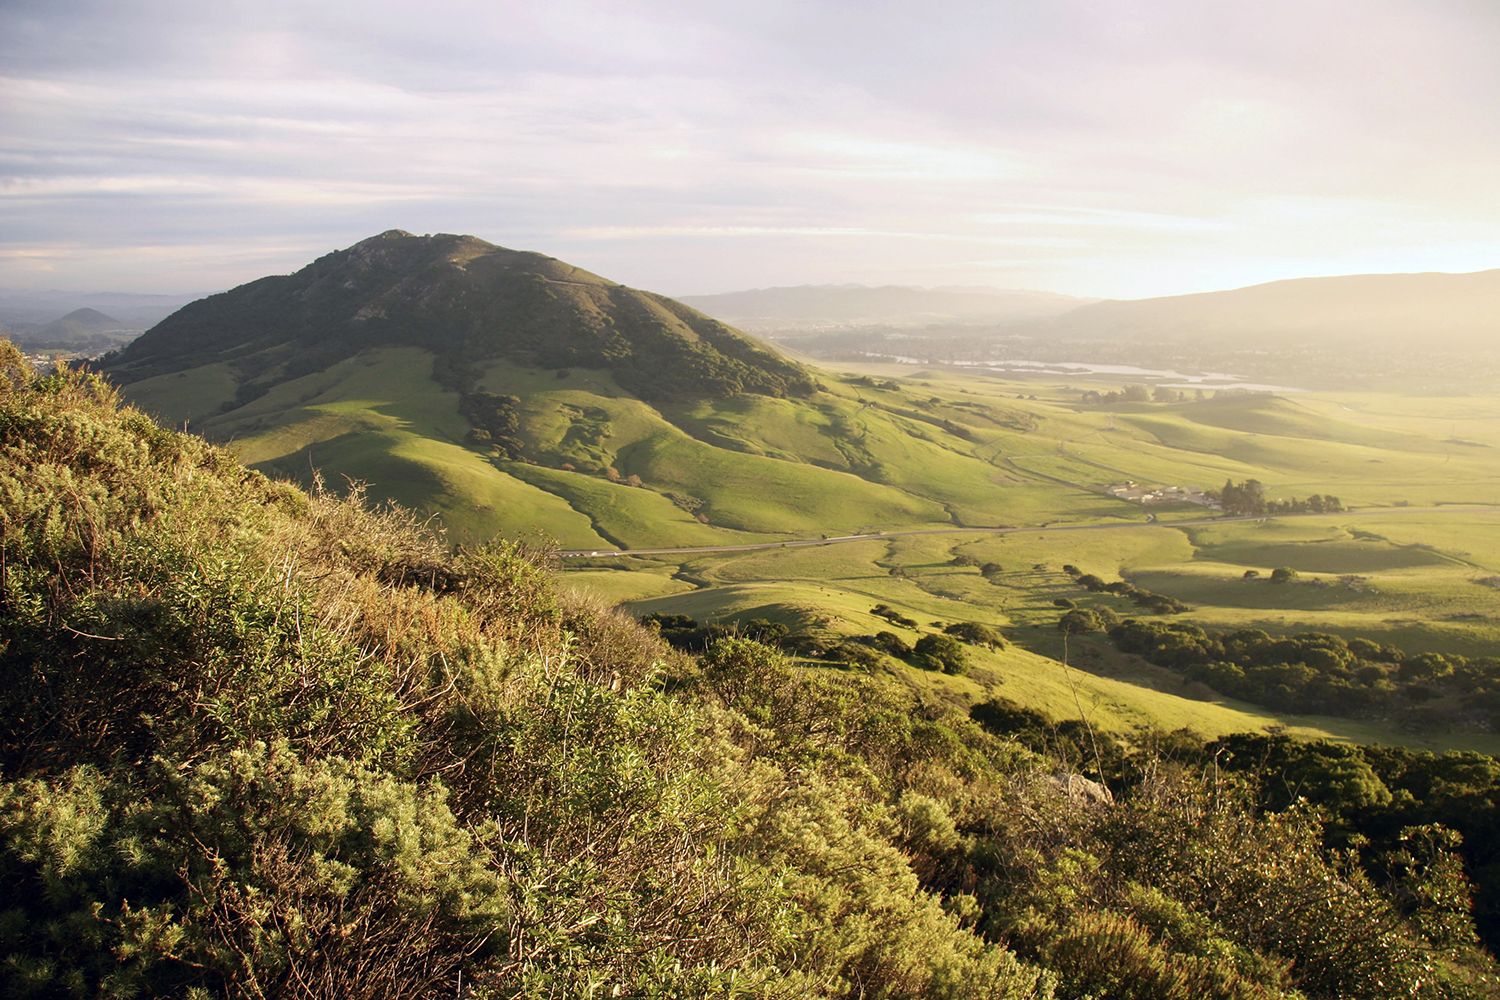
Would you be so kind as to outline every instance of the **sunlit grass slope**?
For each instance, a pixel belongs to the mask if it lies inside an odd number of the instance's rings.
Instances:
[[[1488,655],[1500,641],[1500,590],[1483,582],[1500,575],[1500,514],[1462,506],[1500,503],[1500,402],[1482,399],[1340,394],[1229,398],[1173,405],[1084,406],[1075,387],[962,372],[886,367],[822,373],[823,390],[797,400],[752,395],[652,405],[636,397],[602,369],[549,369],[502,361],[483,367],[478,387],[517,398],[518,431],[528,463],[503,460],[468,445],[458,397],[432,380],[432,355],[414,347],[371,350],[218,414],[232,385],[218,365],[134,383],[126,392],[168,420],[188,419],[265,471],[307,482],[316,468],[336,488],[346,477],[371,483],[371,493],[438,516],[457,538],[537,534],[584,551],[725,545],[842,535],[872,529],[1019,527],[1044,531],[928,535],[821,547],[665,557],[569,570],[570,582],[637,610],[673,611],[707,619],[767,617],[834,635],[869,634],[886,626],[868,611],[883,602],[922,622],[974,620],[1002,630],[1016,645],[963,681],[910,675],[946,698],[1001,692],[1068,716],[1041,665],[1062,654],[1056,600],[1137,613],[1124,599],[1084,593],[1061,568],[1065,565],[1168,595],[1193,607],[1179,619],[1213,629],[1258,628],[1273,632],[1330,631],[1425,650]],[[1345,722],[1277,720],[1244,706],[1214,703],[1098,653],[1088,694],[1114,726],[1195,718],[1204,733],[1281,723],[1359,739],[1407,739],[1402,734]],[[1102,493],[1114,481],[1210,487],[1257,477],[1272,497],[1329,493],[1360,509],[1346,514],[1172,528],[1172,519],[1213,517],[1202,507],[1144,509]],[[1264,579],[1278,565],[1297,570],[1297,582],[1273,586]],[[959,556],[1003,567],[988,576],[952,561]],[[1109,531],[1057,530],[1089,524],[1114,525]],[[1433,514],[1399,505],[1444,504]]]
[[[1101,637],[1075,637],[1067,651],[1055,624],[1061,611],[1053,602],[1064,597],[1084,606],[1108,605],[1124,616],[1140,612],[1116,597],[1088,594],[1060,569],[1065,562],[1113,579],[1122,571],[1148,588],[1206,599],[1179,620],[1210,627],[1264,627],[1277,632],[1285,614],[1292,631],[1329,630],[1405,643],[1411,648],[1467,649],[1470,636],[1362,627],[1379,622],[1345,612],[1327,615],[1341,590],[1224,578],[1222,562],[1215,571],[1231,600],[1255,592],[1278,607],[1257,612],[1242,605],[1208,603],[1215,595],[1201,573],[1216,562],[1211,548],[1196,546],[1184,530],[1147,527],[1097,532],[1014,534],[995,537],[923,536],[823,546],[694,556],[679,565],[644,559],[639,570],[588,568],[568,571],[564,580],[625,602],[634,613],[670,612],[723,623],[764,618],[833,638],[895,630],[909,642],[952,621],[978,621],[1003,632],[1014,645],[995,653],[971,649],[974,668],[966,678],[930,674],[890,660],[886,668],[930,697],[968,704],[999,695],[1063,718],[1084,715],[1096,725],[1118,731],[1188,728],[1205,735],[1272,728],[1307,737],[1500,753],[1500,736],[1464,732],[1416,735],[1379,721],[1279,714],[1214,694],[1209,689],[1115,652]],[[955,553],[1003,563],[1003,572],[986,579],[974,567],[950,565]],[[900,629],[870,611],[883,603],[920,623],[917,629]],[[1060,662],[1065,656],[1075,667],[1065,672]]]
[[[205,434],[231,442],[244,462],[270,474],[307,484],[316,473],[335,488],[351,480],[368,483],[371,496],[439,516],[456,539],[537,533],[584,547],[602,547],[610,544],[594,532],[588,517],[574,510],[562,499],[505,474],[460,442],[468,426],[457,411],[457,398],[431,380],[431,355],[414,347],[372,350],[318,373],[281,384],[249,404],[196,424]]]

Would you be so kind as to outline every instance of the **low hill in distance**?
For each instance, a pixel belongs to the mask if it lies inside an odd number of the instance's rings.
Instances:
[[[1092,300],[1047,292],[977,287],[953,288],[923,288],[899,286],[870,287],[861,285],[806,285],[679,297],[685,304],[741,328],[763,330],[871,325],[918,326],[936,323],[1009,323],[1050,318]]]
[[[24,339],[23,343],[49,347],[86,346],[102,346],[108,343],[124,343],[133,338],[137,331],[127,329],[126,324],[93,308],[81,308],[49,323]]]
[[[1111,300],[1080,306],[1045,324],[1048,330],[1059,335],[1117,339],[1124,338],[1230,344],[1301,344],[1309,342],[1389,351],[1493,349],[1500,331],[1500,273],[1500,269],[1464,274],[1434,273],[1337,276],[1284,280],[1233,290],[1137,300]]]
[[[19,344],[31,349],[54,349],[100,352],[121,347],[139,334],[140,329],[92,308],[84,307],[39,326],[22,326],[10,332]]]
[[[75,310],[41,328],[38,332],[42,336],[72,333],[95,333],[125,329],[126,325],[121,321],[94,309],[88,307]]]
[[[75,312],[97,313],[109,317],[111,324],[107,329],[140,333],[200,296],[181,295],[0,288],[0,324],[23,340],[32,337],[51,323],[71,318]]]

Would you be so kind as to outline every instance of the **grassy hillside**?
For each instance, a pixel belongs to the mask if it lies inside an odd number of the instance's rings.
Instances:
[[[813,547],[642,559],[640,568],[567,570],[563,578],[624,603],[636,613],[680,613],[704,621],[741,622],[762,617],[835,640],[891,628],[869,610],[885,603],[919,623],[918,629],[896,630],[909,642],[954,621],[978,621],[1001,631],[1014,645],[1000,653],[974,652],[975,669],[963,680],[935,677],[890,659],[885,666],[903,682],[937,690],[963,706],[997,695],[1059,715],[1083,715],[1104,728],[1126,733],[1160,726],[1187,727],[1207,736],[1268,727],[1321,738],[1500,753],[1500,737],[1474,725],[1412,731],[1391,718],[1339,719],[1274,712],[1217,695],[1212,690],[1114,651],[1102,637],[1074,636],[1068,654],[1077,690],[1065,689],[1058,598],[1139,615],[1129,602],[1084,591],[1061,568],[1068,564],[1113,580],[1126,574],[1140,586],[1190,602],[1194,610],[1172,619],[1220,629],[1257,628],[1280,634],[1314,631],[1374,639],[1410,650],[1488,655],[1500,638],[1500,602],[1494,589],[1472,583],[1472,568],[1458,569],[1438,553],[1356,538],[1325,517],[1291,522],[1237,523],[1218,528],[1139,527],[1085,532],[1022,532],[997,536],[930,535]],[[1320,568],[1289,587],[1244,580],[1242,558],[1268,555],[1321,560]],[[953,566],[956,556],[1003,567],[988,577],[975,565]],[[1417,534],[1440,517],[1419,515],[1405,530]],[[1500,537],[1499,515],[1489,514],[1489,529]],[[1335,577],[1329,586],[1318,586],[1314,572]],[[1358,573],[1358,581],[1342,582],[1334,572]],[[1270,530],[1280,541],[1257,537]]]
[[[1003,628],[1024,650],[1058,656],[1056,598],[1088,600],[1059,569],[1070,564],[1109,580],[1123,576],[1193,607],[1182,619],[1210,628],[1332,632],[1425,651],[1483,655],[1500,636],[1500,590],[1476,582],[1500,575],[1500,525],[1492,512],[1500,497],[1500,408],[1491,401],[1370,395],[1234,396],[1175,404],[1086,405],[1072,386],[886,367],[822,376],[823,389],[801,399],[752,395],[652,404],[632,394],[606,369],[550,369],[495,360],[477,367],[475,388],[514,399],[519,460],[468,442],[460,397],[431,378],[435,354],[411,347],[376,349],[277,386],[253,401],[191,423],[262,470],[310,485],[316,468],[335,489],[348,477],[369,482],[370,495],[438,515],[456,538],[546,538],[581,552],[728,545],[907,529],[996,529],[879,544],[848,580],[805,550],[753,555],[664,557],[639,578],[617,570],[589,572],[578,579],[643,611],[680,611],[710,620],[744,617],[744,586],[775,585],[755,603],[776,609],[819,606],[827,595],[809,588],[839,580],[840,601],[886,603],[924,620],[983,620]],[[1354,510],[1341,515],[1215,526],[1168,526],[1215,514],[1193,504],[1145,509],[1101,492],[1111,482],[1211,487],[1252,478],[1264,483],[1268,497],[1333,494]],[[128,385],[125,393],[173,421],[212,404],[230,384],[217,364]],[[1349,738],[1487,745],[1479,732],[1411,733],[1377,723],[1348,731]],[[1247,570],[1267,574],[1282,565],[1304,577],[1290,588],[1244,582]],[[995,578],[946,564],[960,555],[1006,568]],[[1277,724],[1343,733],[1326,722],[1282,719]],[[868,634],[875,630],[856,616],[832,632]],[[1203,710],[1202,732],[1233,729]],[[788,562],[812,559],[814,570],[793,570]]]
[[[1498,971],[1476,939],[1465,872],[1484,875],[1488,858],[1428,824],[1414,840],[1388,832],[1440,821],[1483,844],[1486,819],[1465,805],[1500,794],[1500,767],[1482,757],[1363,752],[1248,737],[1206,745],[1185,734],[1147,733],[1134,743],[996,701],[959,712],[945,690],[913,690],[871,671],[796,666],[769,646],[731,637],[687,658],[604,605],[554,588],[544,553],[504,542],[455,549],[409,515],[271,481],[201,439],[165,430],[118,402],[103,382],[68,372],[37,381],[14,349],[0,348],[0,966],[0,989],[9,995],[364,998],[735,997],[1033,1000],[1170,996],[1238,1000],[1466,1000],[1487,995]],[[306,400],[335,418],[363,408],[402,429],[426,404],[353,375],[367,408]],[[972,673],[1047,670],[1036,658],[1009,653]],[[928,559],[926,545],[891,545],[879,561]],[[1304,789],[1318,811],[1286,801],[1285,787]],[[1481,919],[1492,916],[1491,881],[1480,881]]]

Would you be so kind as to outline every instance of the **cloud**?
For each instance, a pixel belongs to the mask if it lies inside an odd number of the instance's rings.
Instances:
[[[563,0],[550,4],[288,2],[125,0],[60,4],[13,0],[0,19],[0,284],[35,281],[27,261],[48,260],[47,280],[89,288],[107,280],[201,288],[193,268],[221,283],[290,267],[385,228],[463,232],[559,255],[633,285],[683,292],[823,281],[1019,281],[1082,294],[1145,294],[1216,287],[1256,274],[1338,273],[1370,263],[1494,267],[1500,245],[1500,195],[1491,183],[1500,151],[1500,9],[1485,0],[1071,0],[1025,5],[956,0],[928,4]]]

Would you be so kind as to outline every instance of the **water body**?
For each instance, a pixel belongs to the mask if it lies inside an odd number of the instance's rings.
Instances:
[[[1125,379],[1180,389],[1240,389],[1250,391],[1294,393],[1304,391],[1294,387],[1251,382],[1238,375],[1212,372],[1189,374],[1167,369],[1154,369],[1125,365],[1114,365],[1077,362],[1051,362],[1016,360],[935,362],[928,359],[866,352],[870,359],[925,366],[938,364],[1004,374],[1011,373],[1048,374],[1078,378],[1101,377],[1117,381]]]

